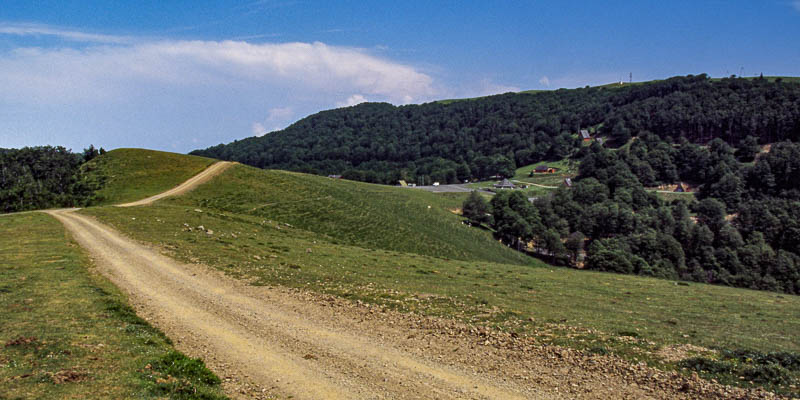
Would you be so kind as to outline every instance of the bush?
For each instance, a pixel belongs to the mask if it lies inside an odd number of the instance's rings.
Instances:
[[[721,361],[700,357],[696,357],[683,360],[679,362],[679,366],[685,368],[699,372],[703,372],[713,374],[732,374],[735,370],[735,366],[733,363],[726,361]]]
[[[790,383],[791,377],[788,370],[775,363],[769,363],[765,365],[759,365],[752,367],[746,368],[742,371],[742,375],[748,380],[756,383],[765,384],[782,385]]]
[[[738,349],[739,350],[721,350],[720,355],[721,360],[717,360],[701,357],[691,358],[679,362],[678,366],[708,375],[715,375],[724,382],[734,383],[739,380],[748,381],[757,384],[771,386],[782,386],[794,384],[793,372],[800,370],[800,354],[787,352],[781,352],[763,353],[755,351]]]
[[[144,369],[145,379],[151,382],[150,392],[158,396],[167,396],[175,399],[198,400],[222,400],[227,398],[216,394],[208,387],[220,385],[221,380],[209,370],[200,359],[192,359],[176,351],[170,351],[159,358],[147,364]]]

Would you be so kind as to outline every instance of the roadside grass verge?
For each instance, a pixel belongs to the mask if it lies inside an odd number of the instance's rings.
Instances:
[[[797,389],[797,383],[800,378],[800,353],[784,352],[774,352],[766,353],[749,350],[723,350],[711,357],[693,357],[680,361],[678,365],[686,369],[698,372],[702,376],[708,379],[716,379],[725,384],[749,386],[762,386],[770,389],[778,393],[794,397],[800,396]]]
[[[0,218],[0,340],[0,399],[93,399],[122,398],[225,399],[218,386],[218,380],[208,379],[210,373],[200,361],[187,358],[173,349],[168,338],[138,317],[127,304],[123,296],[110,282],[88,270],[89,259],[67,235],[61,224],[50,216],[40,213],[30,213]],[[176,371],[173,365],[192,364],[195,368]]]
[[[142,149],[129,149],[125,148],[113,150],[92,160],[82,167],[83,172],[87,175],[89,181],[99,185],[100,189],[96,191],[97,205],[113,204],[138,200],[169,190],[200,172],[216,161],[209,158]]]

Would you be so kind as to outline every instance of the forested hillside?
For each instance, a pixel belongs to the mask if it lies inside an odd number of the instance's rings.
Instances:
[[[464,204],[464,214],[474,222],[491,224],[499,239],[516,248],[532,248],[532,252],[555,263],[575,265],[597,270],[687,280],[800,294],[800,143],[782,142],[772,145],[769,152],[758,155],[753,163],[753,153],[735,150],[720,139],[714,139],[709,146],[701,146],[685,141],[676,147],[651,134],[646,134],[626,148],[610,150],[595,143],[581,151],[580,174],[569,189],[565,186],[531,203],[521,191],[504,191],[493,197],[490,206],[474,195]],[[698,200],[692,194],[668,203],[643,186],[678,181],[699,185]]]
[[[714,80],[703,74],[640,84],[525,93],[514,93],[467,100],[396,107],[389,104],[370,103],[322,112],[308,117],[281,131],[196,151],[191,154],[238,161],[252,166],[327,174],[342,174],[348,179],[393,184],[398,180],[453,182],[496,175],[511,176],[515,167],[550,159],[557,160],[572,155],[580,143],[577,134],[582,128],[611,139],[611,145],[619,145],[647,131],[676,143],[681,137],[695,143],[705,143],[716,136],[735,146],[749,135],[761,143],[800,139],[800,83],[773,79],[729,78]]]
[[[80,166],[85,162],[104,152],[103,148],[98,150],[91,146],[81,154],[74,153],[62,147],[43,146],[39,147],[27,147],[20,149],[0,149],[0,212],[4,213],[44,208],[82,206],[88,204],[94,196],[95,185],[85,179],[80,173]]]

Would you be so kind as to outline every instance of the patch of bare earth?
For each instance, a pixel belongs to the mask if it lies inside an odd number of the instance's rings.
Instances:
[[[772,393],[723,386],[692,377],[655,370],[643,364],[634,365],[614,357],[591,355],[568,349],[539,343],[535,339],[461,324],[454,321],[393,312],[377,306],[354,303],[334,297],[281,288],[253,287],[202,265],[183,264],[159,254],[159,250],[133,241],[88,217],[64,211],[54,212],[82,246],[88,249],[100,271],[128,293],[138,313],[165,332],[182,352],[201,358],[224,380],[224,387],[234,398],[267,398],[274,395],[305,399],[393,399],[416,398],[462,399],[524,399],[624,398],[635,399],[701,398],[772,398]]]
[[[692,357],[705,356],[712,354],[716,354],[716,351],[703,347],[690,344],[679,344],[677,345],[672,345],[663,347],[656,352],[657,355],[667,362],[675,362],[684,360]]]

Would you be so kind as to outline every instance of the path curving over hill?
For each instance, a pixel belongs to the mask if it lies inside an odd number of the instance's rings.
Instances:
[[[197,186],[207,182],[227,169],[235,163],[232,162],[220,161],[213,164],[201,172],[172,189],[141,200],[115,205],[118,207],[130,207],[150,204],[157,200],[167,197],[179,195],[188,192]]]
[[[174,341],[177,348],[193,357],[199,357],[225,381],[225,389],[233,398],[269,398],[273,395],[302,399],[562,399],[585,398],[751,398],[751,393],[626,363],[616,358],[592,356],[554,346],[545,346],[510,335],[460,325],[454,322],[392,312],[381,308],[296,290],[253,286],[202,265],[181,263],[160,253],[159,248],[130,239],[90,217],[75,213],[76,209],[44,211],[61,221],[78,243],[90,253],[98,270],[127,293],[138,314],[150,321]],[[144,204],[191,189],[212,176],[200,174],[169,192],[130,205]],[[216,173],[227,167],[217,163]]]
[[[155,249],[124,237],[112,229],[70,209],[46,211],[63,223],[80,245],[88,250],[100,271],[128,294],[138,313],[172,338],[178,349],[192,356],[203,358],[207,365],[227,382],[226,389],[235,398],[259,398],[264,392],[299,399],[399,399],[422,398],[460,399],[673,398],[742,398],[752,395],[743,390],[726,388],[696,379],[688,379],[607,357],[596,357],[557,347],[525,344],[511,346],[516,341],[509,334],[493,335],[484,330],[472,331],[456,324],[412,315],[395,313],[375,307],[355,306],[351,302],[286,289],[251,286],[205,266],[181,263],[162,255]]]
[[[515,388],[457,368],[431,362],[382,342],[380,338],[360,332],[357,321],[333,321],[325,307],[301,303],[275,291],[252,289],[201,266],[182,264],[121,236],[108,227],[68,210],[47,211],[62,222],[81,245],[89,251],[104,274],[131,296],[134,303],[170,337],[177,339],[179,349],[189,342],[191,347],[203,349],[204,355],[229,366],[225,375],[235,372],[266,388],[277,388],[279,392],[302,399],[413,398],[425,392],[439,398],[491,398],[516,399],[538,397],[532,388]]]

